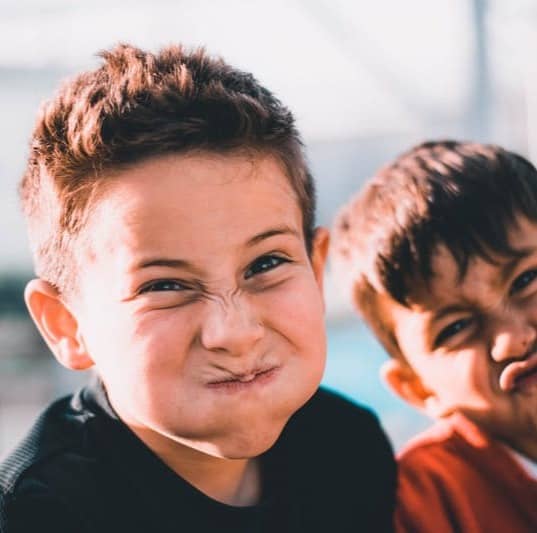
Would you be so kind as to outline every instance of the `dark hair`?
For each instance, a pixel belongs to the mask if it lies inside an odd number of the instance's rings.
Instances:
[[[86,220],[98,187],[110,173],[151,157],[172,153],[207,151],[227,154],[238,151],[253,151],[274,156],[288,177],[302,211],[304,235],[309,252],[313,235],[315,203],[314,185],[304,157],[302,144],[291,113],[251,75],[229,66],[222,59],[209,57],[202,48],[190,52],[179,46],[172,46],[153,54],[123,43],[109,51],[102,52],[103,64],[95,70],[83,73],[64,84],[54,99],[43,105],[32,136],[28,165],[20,186],[20,191],[24,212],[27,217],[36,273],[63,291],[73,283],[73,241],[79,234]]]
[[[438,244],[444,244],[455,258],[461,279],[465,275],[470,258],[477,256],[494,263],[494,255],[518,255],[508,242],[508,230],[516,221],[516,215],[523,215],[533,221],[537,221],[537,171],[533,165],[521,156],[497,146],[447,140],[436,142],[426,142],[411,149],[380,170],[366,185],[362,192],[343,208],[336,220],[334,231],[333,254],[336,261],[343,261],[348,269],[352,269],[354,302],[378,335],[385,337],[388,329],[375,308],[375,295],[382,290],[401,305],[408,305],[410,283],[421,282],[428,283],[433,274],[430,262]]]

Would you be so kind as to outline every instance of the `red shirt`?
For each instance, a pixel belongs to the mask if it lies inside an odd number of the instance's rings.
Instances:
[[[397,532],[428,533],[449,533],[453,532],[470,533],[537,533],[537,484],[506,449],[503,445],[489,438],[468,420],[458,414],[438,423],[411,441],[400,454],[397,508],[395,515],[395,528]]]

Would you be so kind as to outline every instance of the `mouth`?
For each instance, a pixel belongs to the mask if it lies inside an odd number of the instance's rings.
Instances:
[[[277,365],[265,368],[259,369],[243,373],[236,374],[234,373],[227,377],[208,382],[207,385],[212,390],[231,393],[249,390],[256,388],[262,387],[272,381],[276,376],[280,368]]]
[[[523,360],[508,364],[503,370],[500,375],[499,384],[501,389],[506,392],[510,392],[516,390],[524,390],[537,385],[537,351],[533,350],[530,356]]]

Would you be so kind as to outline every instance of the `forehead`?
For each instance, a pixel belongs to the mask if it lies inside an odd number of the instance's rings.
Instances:
[[[166,251],[182,252],[208,245],[216,249],[238,245],[250,236],[274,224],[291,227],[302,235],[301,214],[297,198],[280,164],[270,156],[249,157],[236,155],[230,156],[207,154],[168,156],[149,160],[114,175],[103,189],[87,230],[89,239],[109,249],[128,248],[130,253],[146,253]]]
[[[507,233],[508,242],[514,253],[509,255],[501,255],[493,252],[489,253],[489,258],[473,255],[469,257],[466,271],[462,273],[460,267],[449,249],[443,244],[437,245],[433,252],[431,263],[432,274],[430,282],[416,281],[412,288],[410,301],[416,305],[433,306],[445,299],[466,298],[470,301],[482,294],[486,294],[492,291],[500,290],[520,263],[537,252],[537,223],[531,221],[524,217],[517,217],[514,223],[508,228]]]

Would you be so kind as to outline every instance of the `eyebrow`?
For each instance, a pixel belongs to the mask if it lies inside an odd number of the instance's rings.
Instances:
[[[135,270],[147,268],[152,267],[161,267],[178,268],[193,269],[194,267],[191,263],[185,260],[180,259],[162,258],[152,258],[150,259],[146,259],[139,262],[134,265]]]
[[[246,246],[250,247],[262,241],[274,236],[283,235],[292,235],[300,238],[299,232],[292,228],[286,225],[283,225],[278,227],[272,228],[268,230],[254,236],[247,241]]]
[[[470,307],[458,304],[453,305],[449,305],[441,309],[434,313],[431,321],[432,323],[437,322],[449,315],[452,314],[469,311],[468,310]]]
[[[137,270],[152,267],[165,267],[178,269],[181,268],[191,270],[197,270],[194,264],[184,259],[160,258],[152,258],[144,259],[134,265],[134,270]],[[292,235],[300,237],[299,232],[294,229],[284,225],[278,227],[269,229],[250,238],[246,243],[246,247],[251,247],[271,237],[281,235]]]
[[[516,268],[521,260],[536,252],[536,248],[526,247],[528,248],[516,249],[516,256],[501,266],[501,271],[500,276],[501,280],[505,282],[509,278],[510,278],[513,272]]]

